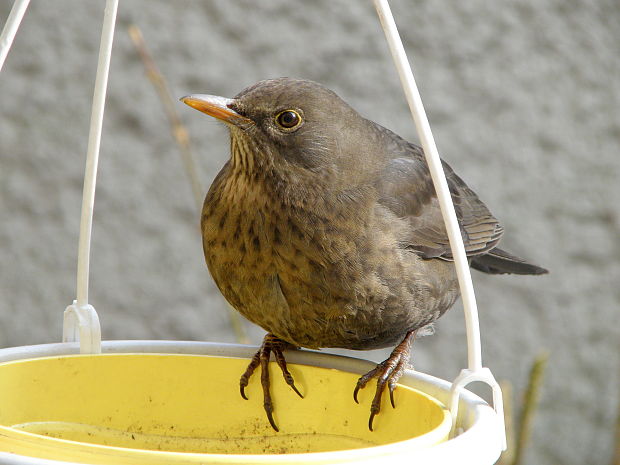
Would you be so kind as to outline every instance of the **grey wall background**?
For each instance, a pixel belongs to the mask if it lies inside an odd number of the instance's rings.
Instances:
[[[529,363],[542,348],[550,351],[549,369],[527,462],[542,464],[606,464],[611,461],[620,369],[620,158],[620,8],[615,1],[419,2],[393,0],[392,7],[410,56],[441,154],[480,195],[506,226],[505,247],[552,270],[548,278],[475,276],[485,360],[498,379],[511,380],[518,392],[524,388]],[[204,267],[194,204],[164,113],[125,30],[129,20],[138,23],[175,96],[198,92],[231,96],[259,79],[281,76],[304,77],[325,83],[366,116],[413,140],[416,136],[384,38],[370,1],[135,1],[121,2],[108,91],[94,222],[90,301],[99,310],[105,339],[168,339],[234,341],[224,304]],[[0,78],[0,346],[12,346],[59,341],[63,310],[74,297],[81,190],[103,3],[59,0],[32,2]],[[417,341],[412,356],[417,369],[451,380],[466,363],[464,327],[461,307],[456,307],[437,324],[437,335]],[[192,135],[201,178],[208,185],[228,156],[226,128],[179,103],[179,110]],[[12,2],[0,1],[0,19],[4,22]],[[258,343],[264,331],[247,325],[253,342]],[[381,360],[384,352],[354,354]]]

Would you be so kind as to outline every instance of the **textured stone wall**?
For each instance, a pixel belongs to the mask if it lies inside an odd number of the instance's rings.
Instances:
[[[478,193],[507,228],[503,246],[552,270],[547,277],[494,277],[475,274],[485,360],[498,379],[509,379],[520,393],[532,358],[545,348],[551,356],[527,464],[608,464],[611,458],[620,368],[620,111],[620,9],[614,0],[582,2],[560,0],[503,2],[467,1],[435,2],[392,1],[392,7],[411,58],[441,154]],[[139,25],[175,96],[198,92],[231,96],[259,79],[282,76],[304,77],[325,83],[366,116],[413,140],[416,136],[389,53],[370,1],[155,1],[121,1],[109,85],[94,220],[90,301],[99,310],[105,339],[169,339],[234,341],[225,306],[203,264],[197,214],[185,174],[158,98],[146,77],[125,29],[131,20]],[[0,78],[0,347],[59,341],[63,308],[74,298],[81,189],[103,2],[57,1],[32,3]],[[463,316],[459,305],[438,322],[436,335],[416,341],[412,359],[419,370],[452,380],[466,363]],[[207,186],[227,158],[226,128],[178,103],[178,108],[191,134],[201,178]],[[253,343],[259,342],[263,331],[247,325]],[[0,20],[7,18],[11,1],[0,2]],[[380,360],[384,352],[354,354]]]

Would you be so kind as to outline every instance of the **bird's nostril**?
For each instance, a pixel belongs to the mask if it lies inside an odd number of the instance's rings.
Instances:
[[[236,103],[230,103],[226,105],[226,107],[232,110],[237,113],[237,114],[242,116],[247,117],[247,113],[237,105],[234,104]]]

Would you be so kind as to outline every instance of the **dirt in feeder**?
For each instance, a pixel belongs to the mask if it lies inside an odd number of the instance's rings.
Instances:
[[[138,432],[124,431],[111,428],[77,423],[52,421],[32,422],[13,425],[12,428],[31,433],[66,440],[96,444],[105,446],[149,450],[176,452],[220,454],[276,454],[320,452],[362,448],[377,445],[365,440],[341,435],[314,433],[246,436],[244,431],[239,431],[233,436],[217,438],[207,437],[186,437],[146,434]]]

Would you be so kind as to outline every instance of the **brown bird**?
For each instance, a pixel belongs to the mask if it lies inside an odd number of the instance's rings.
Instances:
[[[205,259],[211,275],[228,302],[248,319],[269,332],[240,380],[241,396],[254,370],[260,365],[265,409],[269,421],[276,432],[267,366],[272,352],[288,384],[301,397],[286,366],[283,349],[303,347],[316,349],[332,347],[365,350],[396,346],[390,357],[358,380],[353,396],[373,378],[378,378],[369,421],[369,429],[379,409],[382,394],[387,385],[393,406],[393,388],[409,362],[409,349],[417,331],[430,325],[452,306],[460,293],[442,215],[422,149],[359,114],[333,92],[316,82],[284,78],[262,81],[246,89],[231,99],[207,95],[189,95],[181,101],[226,123],[230,131],[231,156],[210,187],[204,203],[201,222]],[[443,162],[471,268],[488,273],[542,274],[548,272],[496,247],[504,230],[476,194]]]

